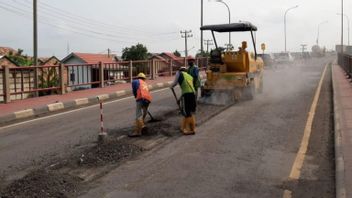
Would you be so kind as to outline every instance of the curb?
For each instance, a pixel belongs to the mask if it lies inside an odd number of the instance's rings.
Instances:
[[[339,122],[341,113],[337,103],[336,93],[336,89],[334,73],[334,69],[332,68],[333,95],[334,117],[334,133],[335,161],[335,179],[336,197],[339,198],[345,198],[346,196],[346,192],[344,174],[344,160],[342,151],[341,134],[341,130]],[[332,63],[332,67],[336,67],[339,65],[333,64]]]
[[[85,98],[80,98],[70,101],[62,102],[58,102],[30,109],[27,109],[8,114],[0,117],[0,126],[8,123],[35,117],[45,114],[52,113],[59,111],[62,111],[66,109],[73,108],[78,108],[84,106],[96,104],[100,101],[104,101],[118,99],[130,96],[132,95],[132,90],[121,90],[113,93],[107,94],[103,94],[91,97]],[[150,91],[156,90],[168,87],[172,84],[173,81],[170,81],[162,83],[157,83],[149,86]]]

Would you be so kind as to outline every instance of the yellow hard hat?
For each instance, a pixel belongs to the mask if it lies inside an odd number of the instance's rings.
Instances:
[[[141,78],[146,79],[146,75],[144,73],[140,73],[136,76],[139,78]]]

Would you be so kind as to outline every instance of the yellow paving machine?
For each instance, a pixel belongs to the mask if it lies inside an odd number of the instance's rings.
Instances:
[[[263,70],[264,64],[262,59],[257,56],[255,33],[257,31],[257,27],[248,22],[239,23],[214,25],[207,25],[200,28],[202,30],[209,30],[212,34],[216,48],[210,52],[210,58],[206,73],[206,80],[204,84],[201,88],[201,94],[202,98],[200,100],[206,103],[225,103],[237,101],[241,98],[249,99],[253,99],[256,93],[261,93],[263,90]],[[230,47],[226,49],[218,47],[214,33],[215,32],[221,33],[230,32],[250,32],[255,53],[247,51],[247,42],[243,41],[237,52]]]

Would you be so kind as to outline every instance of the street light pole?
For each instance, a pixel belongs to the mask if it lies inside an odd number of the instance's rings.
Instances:
[[[345,16],[347,20],[348,32],[348,45],[350,45],[350,20],[348,16],[349,15],[343,14],[344,18]],[[341,13],[337,13],[337,15],[343,15]]]
[[[222,0],[214,0],[214,1],[222,3],[226,6],[228,10],[229,20],[229,24],[231,24],[231,14],[230,9],[228,5],[229,4],[227,4]],[[229,32],[229,46],[231,46],[231,32]]]
[[[319,39],[320,29],[320,25],[327,23],[328,23],[328,21],[324,21],[318,24],[318,31],[317,35],[316,44],[319,45]]]
[[[296,6],[288,8],[285,12],[284,17],[284,30],[285,44],[285,52],[287,52],[287,44],[286,29],[286,16],[288,12],[289,11],[298,7],[298,5],[296,5]]]
[[[344,15],[343,17],[344,12],[343,5],[344,4],[343,0],[341,0],[341,54],[343,54],[343,21]]]

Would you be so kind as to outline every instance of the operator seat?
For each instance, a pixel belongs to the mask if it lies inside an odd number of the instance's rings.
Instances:
[[[210,55],[210,63],[217,64],[223,64],[222,57],[222,50],[218,49],[213,49],[215,50],[211,50]]]

